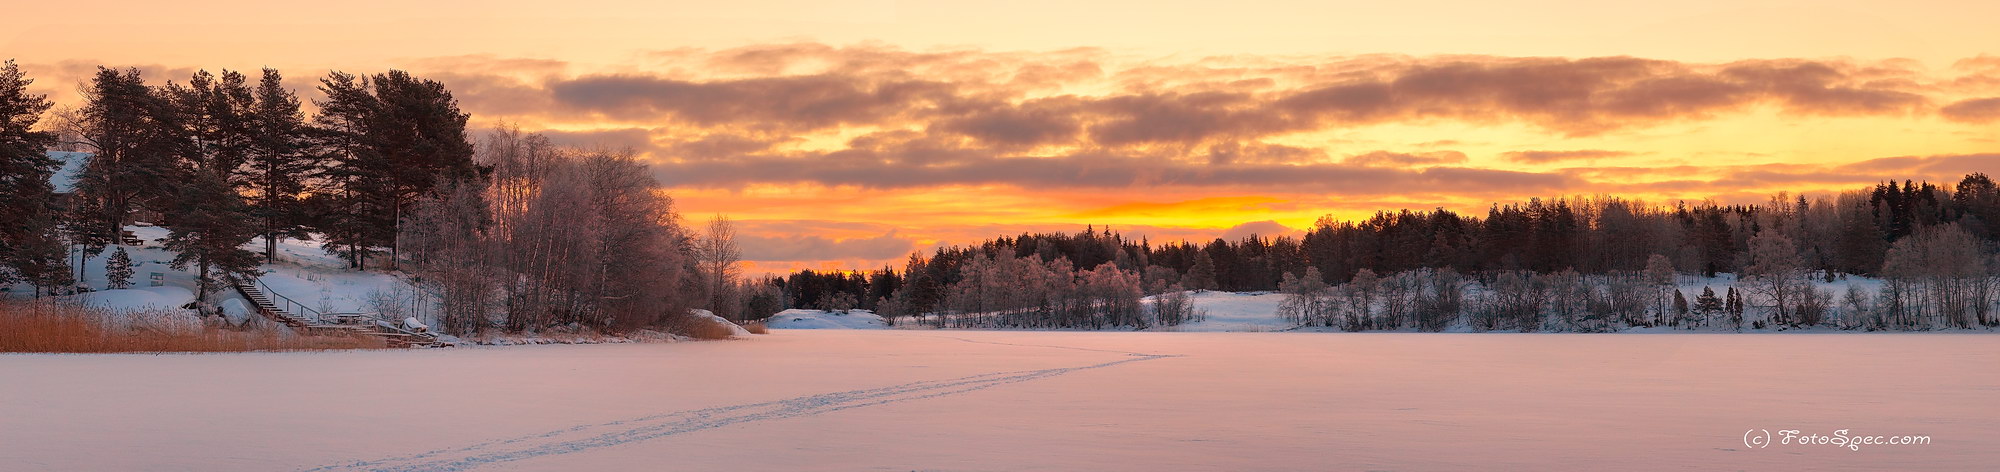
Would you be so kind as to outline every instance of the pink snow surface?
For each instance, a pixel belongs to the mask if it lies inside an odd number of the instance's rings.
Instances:
[[[0,467],[9,470],[1227,470],[1757,470],[1984,469],[2000,462],[1999,337],[1974,334],[1442,334],[1046,332],[791,330],[742,340],[661,344],[536,346],[352,352],[191,355],[0,355]],[[1844,428],[1852,435],[1929,435],[1929,445],[1866,445],[1856,451],[1826,445],[1745,447],[1746,430],[1831,435]]]

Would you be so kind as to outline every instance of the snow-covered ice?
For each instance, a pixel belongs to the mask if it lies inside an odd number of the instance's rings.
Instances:
[[[1984,469],[2000,460],[1995,338],[1981,334],[1605,334],[1221,333],[838,330],[791,330],[737,341],[369,351],[184,355],[0,355],[0,448],[0,465],[16,470],[1284,470]],[[1743,433],[1755,429],[1932,436],[1933,444],[1842,449],[1830,446],[1745,447]]]

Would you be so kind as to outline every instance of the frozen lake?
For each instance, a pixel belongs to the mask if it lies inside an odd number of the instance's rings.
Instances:
[[[0,355],[0,468],[15,470],[1026,470],[1845,469],[1990,468],[2000,454],[2000,337],[1974,334],[1410,334],[889,331],[782,331],[748,340],[644,345],[539,346],[401,351],[192,355]],[[1751,447],[1744,440],[1787,430],[1824,435],[1929,435],[1931,444]]]

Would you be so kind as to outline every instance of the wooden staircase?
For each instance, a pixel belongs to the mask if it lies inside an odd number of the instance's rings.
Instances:
[[[289,327],[304,335],[374,337],[382,339],[389,347],[445,347],[451,345],[439,339],[435,333],[405,329],[373,313],[350,313],[324,314],[272,292],[257,279],[237,281],[233,284],[237,291],[253,304],[261,316]]]

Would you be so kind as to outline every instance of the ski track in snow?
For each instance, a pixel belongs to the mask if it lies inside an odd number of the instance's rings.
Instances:
[[[811,395],[775,401],[674,412],[596,424],[584,425],[544,433],[486,442],[456,448],[435,450],[413,455],[324,466],[306,470],[310,472],[355,470],[378,471],[446,471],[467,470],[487,465],[584,451],[644,441],[737,424],[803,417],[850,409],[934,398],[971,392],[1008,384],[1044,379],[1073,372],[1111,367],[1128,363],[1181,356],[1050,345],[1019,344],[981,341],[951,336],[938,336],[972,343],[1075,350],[1123,354],[1126,358],[1091,365],[1033,370],[996,372],[943,380],[928,380],[877,388]]]

